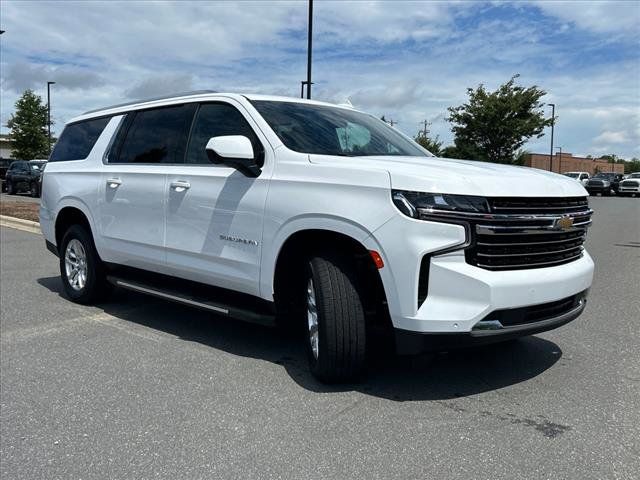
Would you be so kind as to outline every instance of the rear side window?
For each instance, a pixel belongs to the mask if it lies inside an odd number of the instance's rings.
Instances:
[[[119,153],[109,163],[142,163],[146,164],[165,163],[174,164],[183,163],[189,131],[196,106],[195,104],[183,105],[135,112],[126,132],[126,136],[119,147]]]
[[[208,159],[205,148],[210,138],[217,136],[242,135],[250,139],[259,164],[263,156],[262,152],[263,148],[252,128],[240,112],[232,105],[221,103],[201,104],[198,111],[192,131],[186,159],[186,164],[203,164],[212,165]]]
[[[78,122],[73,124],[67,125],[63,131],[51,154],[49,161],[52,162],[84,159],[88,156],[100,135],[112,117],[101,118]]]

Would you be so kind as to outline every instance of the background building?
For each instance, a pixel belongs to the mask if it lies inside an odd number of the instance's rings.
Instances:
[[[8,160],[6,159],[13,160],[12,151],[12,145],[13,139],[7,134],[0,134],[0,159]]]
[[[608,159],[580,157],[574,156],[570,153],[563,152],[562,154],[556,153],[553,158],[551,170],[549,167],[550,161],[550,154],[542,154],[534,153],[525,155],[524,165],[530,167],[561,173],[572,171],[582,171],[590,173],[592,175],[598,172],[609,172],[624,173],[624,164],[620,163],[609,163]]]

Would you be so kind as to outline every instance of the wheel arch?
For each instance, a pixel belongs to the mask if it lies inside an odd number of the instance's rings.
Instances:
[[[90,217],[86,210],[79,205],[74,203],[75,204],[67,204],[61,207],[56,216],[55,220],[54,229],[56,245],[59,248],[64,234],[72,224],[80,224],[87,228],[95,243],[94,231]]]
[[[282,292],[289,290],[288,286],[290,281],[299,281],[307,260],[312,254],[328,248],[341,252],[346,252],[354,258],[365,294],[365,307],[370,317],[375,319],[377,324],[384,325],[391,325],[386,299],[386,295],[381,276],[368,250],[362,241],[343,231],[321,228],[304,228],[293,232],[282,242],[275,258],[272,273],[270,286],[277,306],[282,298]]]

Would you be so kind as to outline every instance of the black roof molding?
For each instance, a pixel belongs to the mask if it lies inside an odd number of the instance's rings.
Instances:
[[[82,115],[123,107],[156,101],[164,100],[173,98],[206,94],[218,93],[217,91],[211,90],[194,90],[196,91],[191,91],[176,93],[155,97],[128,102],[123,103],[100,108],[84,112]]]

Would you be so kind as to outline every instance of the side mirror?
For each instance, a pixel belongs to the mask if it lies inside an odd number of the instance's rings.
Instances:
[[[210,138],[206,146],[206,151],[209,161],[215,164],[224,164],[237,169],[248,177],[256,177],[262,172],[255,161],[255,156],[251,142],[246,136],[238,135],[232,135],[230,136],[219,136]]]

